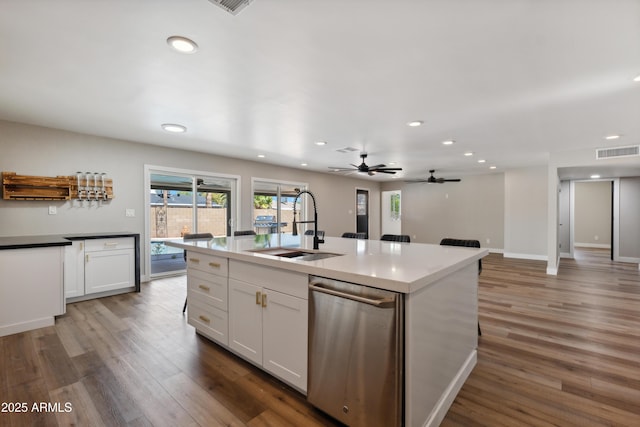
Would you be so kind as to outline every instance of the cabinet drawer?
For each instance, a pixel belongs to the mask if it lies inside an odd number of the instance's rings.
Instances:
[[[204,303],[210,304],[222,310],[227,311],[228,299],[228,293],[227,278],[203,272],[199,270],[190,269],[187,276],[188,296],[189,303],[195,300],[201,301]]]
[[[89,239],[85,240],[85,251],[89,252],[98,251],[108,250],[125,249],[134,249],[135,243],[134,238],[130,237],[124,238],[117,238],[95,239]]]
[[[270,289],[307,300],[308,298],[308,275],[303,273],[295,272],[234,260],[229,260],[229,277]]]
[[[228,262],[227,258],[219,257],[200,253],[192,251],[187,251],[187,265],[189,269],[194,269],[218,275],[226,277],[228,274]]]
[[[197,331],[223,345],[228,346],[228,313],[217,308],[195,301],[189,301],[188,310],[188,323],[196,328]]]

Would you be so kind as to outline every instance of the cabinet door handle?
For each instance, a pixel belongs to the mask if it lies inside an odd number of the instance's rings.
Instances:
[[[108,242],[104,243],[104,246],[107,247],[113,247],[118,245],[118,243],[116,242]]]
[[[201,284],[202,285],[197,286],[201,289],[205,291],[210,291],[210,287],[206,286]]]
[[[200,261],[199,259],[195,258],[189,258],[189,261],[193,263],[199,263]]]
[[[214,262],[210,262],[209,265],[210,267],[215,268],[220,268],[222,264]]]
[[[89,254],[86,254],[85,257],[85,263],[88,263],[89,261]]]
[[[206,323],[210,323],[210,319],[207,317],[203,315],[199,315],[199,319],[204,322]]]
[[[256,305],[261,305],[261,293],[260,291],[256,291]]]
[[[267,307],[267,295],[263,293],[262,296],[262,307]]]

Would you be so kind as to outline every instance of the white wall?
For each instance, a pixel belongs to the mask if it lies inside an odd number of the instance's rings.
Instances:
[[[592,182],[575,182],[574,187],[575,192],[574,199],[574,246],[611,248],[611,226],[612,216],[611,211],[612,185],[611,181],[594,181]]]
[[[19,174],[44,176],[73,175],[78,171],[104,172],[113,179],[114,199],[99,206],[83,207],[76,201],[24,201],[0,200],[0,236],[82,233],[89,232],[125,231],[140,233],[142,242],[146,242],[144,218],[144,164],[236,175],[241,176],[241,223],[239,229],[252,227],[251,210],[251,176],[286,181],[308,182],[318,201],[319,228],[325,230],[328,236],[339,236],[346,230],[353,230],[355,222],[354,202],[356,188],[368,188],[370,199],[370,235],[372,239],[379,238],[380,186],[378,182],[277,166],[143,144],[8,122],[0,121],[0,171],[11,171]],[[57,206],[57,215],[48,215],[48,205]],[[126,208],[135,209],[136,217],[125,217]],[[143,245],[141,256],[146,257],[147,249]]]
[[[505,171],[505,190],[504,231],[505,239],[504,250],[505,256],[547,260],[547,238],[548,190],[547,167],[534,167],[514,170]]]
[[[640,177],[634,177],[632,178],[621,178],[619,187],[620,198],[620,218],[619,255],[621,260],[632,262],[640,262]]]
[[[412,241],[438,244],[444,237],[479,240],[483,247],[502,250],[504,238],[504,175],[500,173],[462,177],[462,182],[437,184],[416,183],[412,184],[391,182],[383,184],[383,190],[402,189],[402,234],[409,234]]]

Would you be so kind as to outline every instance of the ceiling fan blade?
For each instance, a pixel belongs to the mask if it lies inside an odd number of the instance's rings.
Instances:
[[[382,171],[400,171],[403,169],[401,168],[397,168],[384,167],[380,168],[369,168],[369,170]]]
[[[393,170],[385,169],[378,169],[373,172],[378,173],[395,174],[397,173]]]
[[[462,180],[460,179],[442,179],[443,182],[459,182]]]
[[[329,167],[330,170],[334,172],[340,172],[355,171],[353,170],[357,171],[357,169],[340,167]]]
[[[377,164],[379,165],[369,166],[370,171],[372,169],[377,169],[384,168],[387,166],[384,164]]]
[[[408,183],[428,183],[429,181],[428,179],[422,178],[416,178],[418,179],[413,179],[403,180],[403,182]]]

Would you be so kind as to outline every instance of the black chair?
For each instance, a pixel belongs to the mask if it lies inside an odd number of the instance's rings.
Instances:
[[[190,240],[205,240],[212,239],[213,235],[210,233],[187,233],[183,235],[183,241]],[[183,314],[185,313],[187,306],[187,298],[185,298],[185,302],[183,308]],[[186,249],[183,253],[183,256],[186,263],[187,260],[187,253]]]
[[[324,239],[325,233],[325,231],[318,230],[317,234],[319,239],[321,240]],[[304,234],[304,235],[308,235],[313,236],[314,234],[314,230],[306,230]]]
[[[479,240],[471,240],[448,238],[444,238],[440,241],[440,245],[465,247],[480,248],[481,246]],[[482,270],[482,262],[481,258],[478,262],[478,274],[480,274]],[[478,335],[481,336],[481,331],[480,326],[478,321]]]
[[[387,234],[383,234],[380,239],[380,240],[384,241],[403,242],[410,243],[410,236],[408,235],[403,235]]]
[[[234,231],[234,236],[241,236],[252,235],[256,235],[256,232],[253,230],[238,230]]]
[[[341,237],[346,238],[362,239],[366,239],[366,233],[362,232],[358,233],[350,232],[344,232]]]

